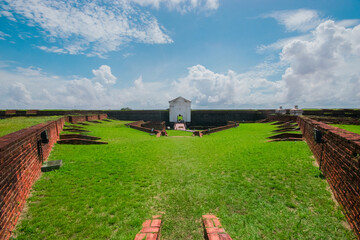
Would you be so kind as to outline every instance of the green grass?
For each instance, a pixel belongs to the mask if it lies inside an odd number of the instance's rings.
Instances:
[[[167,130],[168,136],[192,136],[193,133],[192,132],[177,130]]]
[[[350,125],[334,124],[329,124],[331,125],[345,130],[355,133],[360,134],[360,125]]]
[[[344,227],[345,218],[338,207],[332,201],[326,180],[322,179],[319,170],[313,166],[313,159],[306,142],[266,142],[266,137],[270,136],[275,127],[268,124],[240,124],[239,127],[200,137],[179,138],[163,137],[159,138],[124,126],[124,122],[114,121],[109,123],[93,124],[85,127],[93,132],[89,135],[102,137],[109,145],[56,145],[49,160],[63,159],[64,164],[61,170],[45,173],[34,186],[32,196],[28,199],[29,209],[18,226],[16,233],[18,239],[132,239],[141,228],[142,222],[155,214],[163,214],[162,240],[185,239],[203,239],[201,214],[212,213],[219,217],[226,230],[233,239],[355,239],[354,233]]]
[[[59,119],[59,116],[50,116],[46,117],[14,117],[0,120],[0,137],[8,134],[14,132],[18,131],[22,129],[48,121],[55,120]]]

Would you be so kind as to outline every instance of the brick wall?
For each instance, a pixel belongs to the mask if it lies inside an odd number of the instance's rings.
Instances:
[[[360,135],[346,131],[306,117],[298,117],[298,123],[301,129],[304,138],[308,144],[316,159],[324,176],[325,176],[332,190],[337,201],[343,206],[344,212],[349,223],[359,238],[360,238],[360,167],[359,163],[360,157]],[[319,130],[322,134],[322,143],[316,143],[314,135],[315,129]]]
[[[100,114],[98,115],[99,119],[100,120],[107,119],[108,118],[107,114]]]
[[[99,120],[99,115],[87,115],[86,117],[86,121],[92,121]]]
[[[47,160],[51,150],[58,138],[59,134],[62,130],[65,119],[61,119],[33,126],[7,135],[0,138],[0,239],[8,239],[15,225],[23,207],[32,185],[40,175],[42,162]],[[41,143],[41,133],[47,129],[49,144]]]
[[[166,129],[166,125],[165,121],[161,122],[150,121],[142,124],[141,125],[141,126],[146,128],[153,129],[163,131],[167,130]]]
[[[284,122],[295,121],[297,120],[297,116],[286,115],[272,114],[273,115],[269,115],[267,118],[268,121],[282,121]]]
[[[74,124],[79,122],[83,122],[87,121],[87,116],[81,115],[77,115],[73,116],[68,116],[68,120],[69,122]]]

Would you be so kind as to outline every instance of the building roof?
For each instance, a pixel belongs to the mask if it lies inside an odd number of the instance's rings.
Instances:
[[[182,99],[186,102],[190,102],[191,104],[191,101],[184,98],[180,96],[168,102],[170,103],[175,102],[180,99]]]

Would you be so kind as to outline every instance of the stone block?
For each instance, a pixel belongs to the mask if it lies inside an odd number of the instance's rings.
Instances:
[[[53,161],[49,161],[45,162],[41,168],[41,171],[44,172],[48,172],[53,170],[58,169],[62,166],[62,160],[55,160]]]

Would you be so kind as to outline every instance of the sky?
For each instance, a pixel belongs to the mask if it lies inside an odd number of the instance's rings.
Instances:
[[[119,109],[127,107],[134,109],[166,109],[169,105],[168,101],[179,96],[192,100],[192,109],[272,109],[280,107],[290,108],[297,104],[301,108],[360,108],[360,0],[354,0],[201,0],[70,0],[66,1],[52,0],[0,0],[0,109]]]

